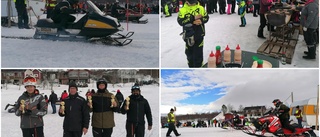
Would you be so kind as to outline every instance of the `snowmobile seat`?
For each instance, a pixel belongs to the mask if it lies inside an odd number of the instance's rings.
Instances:
[[[39,27],[53,28],[57,28],[58,26],[58,25],[54,23],[52,19],[39,19],[37,22],[36,26]]]
[[[299,125],[296,123],[292,123],[294,124],[290,124],[291,126],[295,128],[299,128]]]

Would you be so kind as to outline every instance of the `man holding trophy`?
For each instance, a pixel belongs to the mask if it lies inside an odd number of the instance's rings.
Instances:
[[[118,112],[118,102],[114,95],[107,90],[107,81],[102,78],[97,81],[97,88],[98,88],[97,92],[91,95],[91,97],[88,96],[88,105],[90,109],[90,112],[93,112],[92,119],[92,128],[93,136],[96,137],[111,137],[113,131],[113,127],[115,127],[114,116],[114,112]]]
[[[126,137],[133,137],[134,135],[137,137],[144,137],[145,133],[145,120],[144,116],[146,115],[147,120],[148,124],[148,130],[152,130],[152,116],[151,109],[147,100],[141,95],[141,91],[139,85],[135,84],[136,85],[132,86],[131,91],[132,95],[131,95],[125,99],[124,103],[122,106],[121,110],[122,114],[127,114],[126,127],[127,134]]]
[[[17,100],[18,104],[15,106],[15,110],[17,110],[15,114],[21,117],[20,127],[22,130],[23,137],[32,137],[30,136],[44,137],[43,128],[44,124],[43,121],[43,117],[46,113],[47,105],[44,98],[41,94],[35,94],[35,90],[37,82],[35,77],[30,77],[30,76],[25,78],[23,82],[25,86],[26,90]]]
[[[87,101],[82,97],[78,95],[77,91],[77,87],[75,83],[70,83],[69,86],[69,96],[62,101],[61,104],[59,111],[59,115],[64,118],[63,127],[64,131],[63,132],[63,137],[81,137],[81,136],[86,134],[88,130],[90,118],[89,109],[87,105]]]

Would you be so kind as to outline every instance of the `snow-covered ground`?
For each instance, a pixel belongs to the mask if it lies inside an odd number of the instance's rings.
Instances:
[[[252,136],[242,132],[241,130],[237,130],[229,128],[227,129],[223,129],[218,127],[200,128],[182,127],[184,128],[177,128],[178,133],[182,134],[181,135],[181,137],[254,137]],[[165,137],[167,132],[168,128],[162,128],[161,131],[161,137]],[[172,131],[171,136],[174,137],[175,137],[174,133]],[[319,133],[317,130],[316,134],[319,135]],[[270,134],[268,134],[268,136],[273,136]]]
[[[24,86],[19,87],[15,85],[8,85],[8,90],[3,86],[1,93],[1,137],[21,137],[22,133],[20,127],[20,118],[13,113],[9,113],[4,110],[5,106],[9,103],[11,104],[15,102],[18,98],[25,90]],[[146,129],[145,134],[146,137],[156,137],[160,136],[159,131],[159,87],[151,85],[146,85],[141,87],[141,93],[148,101],[152,110],[153,127],[151,131],[147,130]],[[46,137],[61,137],[63,132],[63,117],[61,117],[57,114],[52,114],[52,109],[49,103],[48,110],[48,114],[44,116],[44,133]],[[115,113],[115,121],[116,125],[113,129],[112,137],[122,137],[126,136],[125,123],[126,119],[126,115]],[[129,96],[131,93],[130,89],[133,84],[117,85],[113,88],[111,84],[108,85],[108,90],[115,94],[115,90],[120,89],[124,96],[125,97]],[[66,85],[62,85],[59,87],[55,87],[53,89],[59,98],[63,90],[67,90],[68,86]],[[84,97],[86,92],[89,88],[97,90],[94,82],[93,84],[90,84],[88,88],[79,88],[80,95]],[[39,88],[40,92],[46,94],[48,97],[51,93],[52,90]],[[89,129],[87,134],[82,137],[92,137],[92,128],[90,123]],[[57,105],[57,109],[59,108]],[[147,127],[147,121],[146,124]]]
[[[235,49],[235,48],[239,43],[243,51],[244,50],[249,51],[256,53],[258,49],[266,39],[261,39],[257,37],[257,33],[260,22],[260,17],[253,17],[253,13],[249,13],[245,15],[247,22],[246,27],[239,27],[240,23],[240,16],[236,14],[228,15],[221,15],[218,13],[213,14],[209,14],[209,21],[205,24],[206,34],[204,41],[204,47],[203,51],[204,55],[204,61],[206,64],[210,53],[212,49],[215,53],[215,46],[220,45],[224,49],[228,44],[231,49]],[[161,19],[161,67],[172,68],[188,68],[185,52],[185,44],[182,38],[179,34],[182,32],[182,28],[177,22],[177,13],[173,13],[171,17],[164,18],[163,16]],[[299,35],[299,40],[296,46],[294,56],[291,64],[283,65],[280,62],[280,67],[293,68],[291,67],[315,68],[319,68],[319,59],[318,48],[317,51],[317,56],[316,60],[306,60],[301,57],[305,54],[302,52],[307,50],[307,48],[302,35]],[[268,32],[266,27],[264,30],[264,36],[268,37]]]
[[[131,37],[133,40],[131,44],[124,46],[110,46],[101,44],[97,44],[80,42],[52,41],[48,40],[29,40],[13,39],[1,38],[1,66],[5,68],[19,68],[23,67],[25,68],[37,66],[37,67],[52,68],[66,67],[71,68],[90,68],[113,67],[117,68],[121,67],[132,68],[159,68],[159,14],[150,14],[145,16],[141,19],[148,18],[148,24],[139,24],[129,23],[128,31],[133,31],[136,33]],[[17,36],[32,37],[36,33],[34,29],[26,30],[28,29],[19,29],[15,26],[10,28],[5,27],[1,27],[1,36]],[[119,33],[126,34],[127,32],[127,23],[121,23],[125,31]],[[36,18],[32,16],[33,24],[36,22]],[[80,15],[75,15],[78,19],[82,16]],[[41,15],[41,18],[45,18],[45,15]]]

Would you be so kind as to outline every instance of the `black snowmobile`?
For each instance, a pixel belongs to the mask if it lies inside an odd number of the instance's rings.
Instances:
[[[68,35],[64,34],[60,34],[58,30],[58,24],[56,24],[50,19],[39,19],[35,27],[36,29],[35,33],[33,37],[36,39],[48,39],[52,40],[71,41],[78,41],[101,42],[107,45],[117,45],[122,46],[130,44],[132,41],[132,39],[128,39],[135,33],[133,32],[129,32],[125,35],[118,33],[118,32],[123,30],[123,29],[117,19],[110,16],[106,15],[98,9],[92,1],[89,0],[85,2],[88,7],[88,11],[81,19],[76,22],[72,23],[67,26],[66,31],[71,32]]]

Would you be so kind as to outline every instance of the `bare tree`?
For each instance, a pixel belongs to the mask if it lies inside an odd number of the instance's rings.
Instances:
[[[228,104],[227,107],[230,113],[232,110],[234,110],[234,106],[230,104]]]
[[[244,105],[239,105],[239,109],[238,110],[239,112],[243,112],[244,107],[242,106]]]

